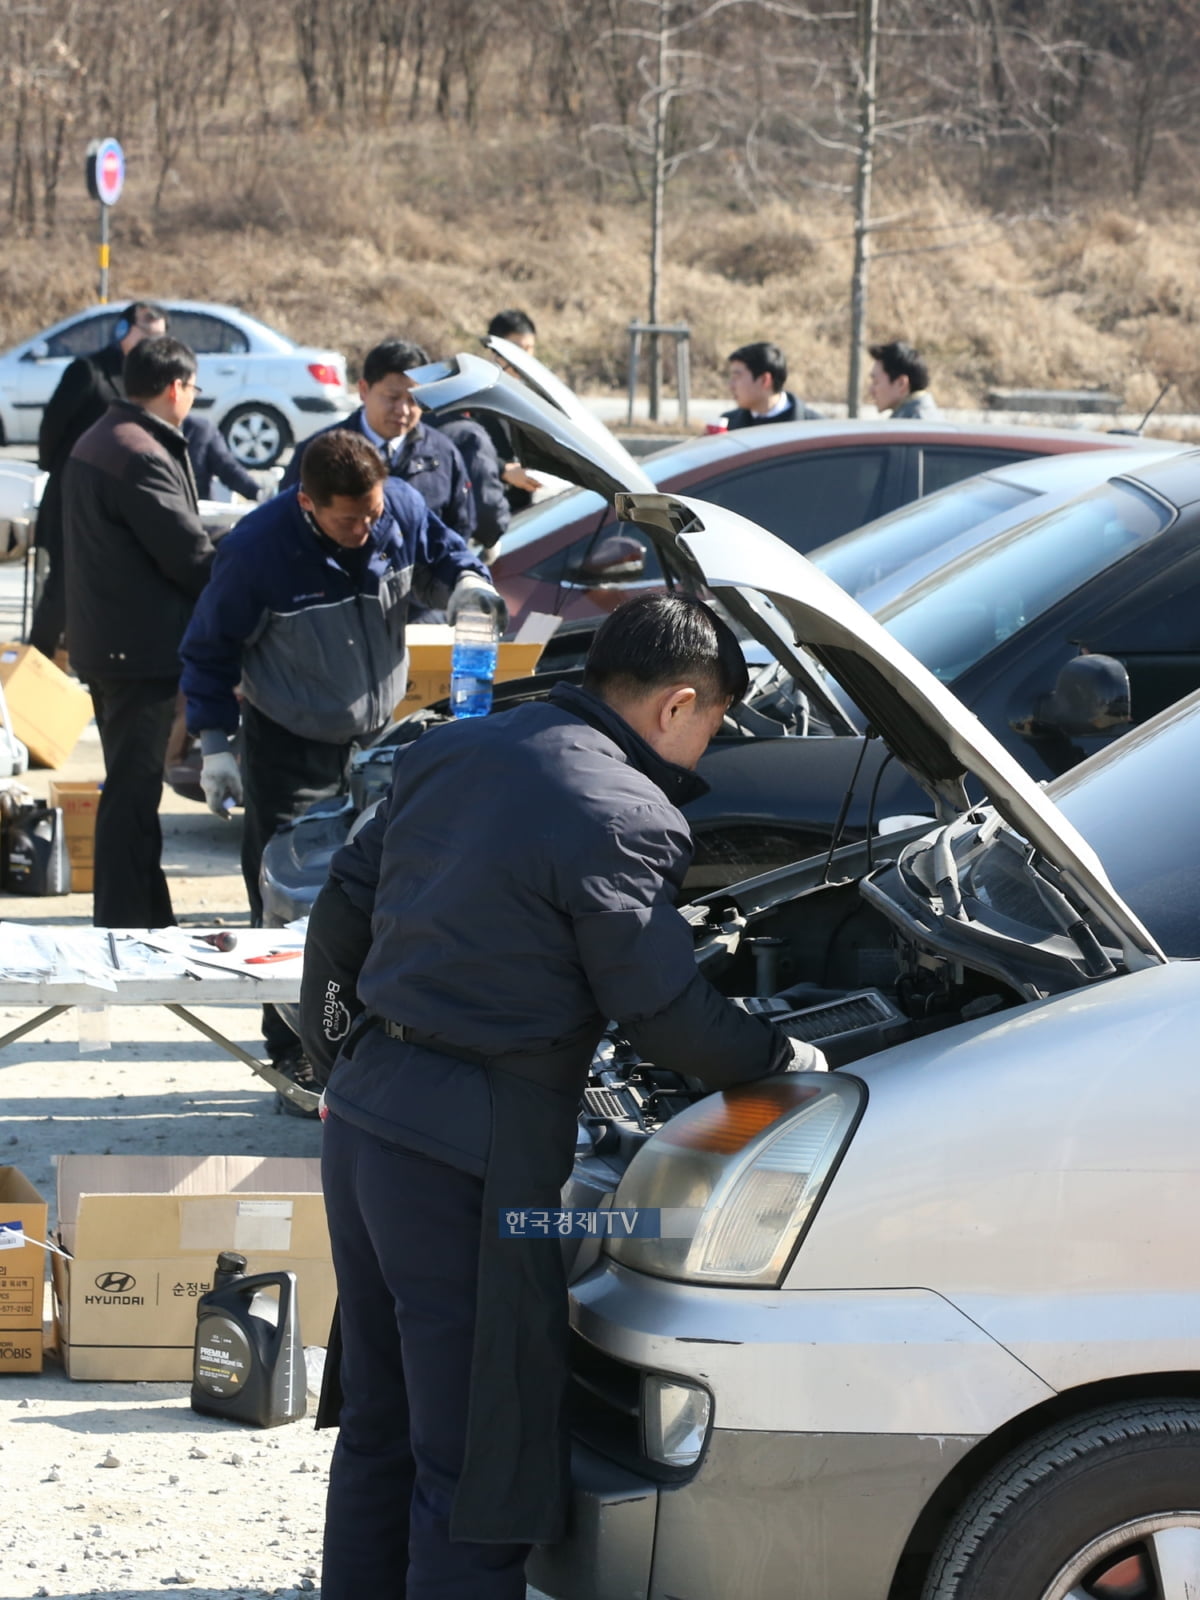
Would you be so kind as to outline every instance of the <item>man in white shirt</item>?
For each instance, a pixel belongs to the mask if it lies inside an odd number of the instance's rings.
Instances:
[[[786,389],[788,373],[786,358],[777,344],[761,341],[739,347],[728,357],[728,380],[730,392],[737,403],[736,408],[722,415],[721,425],[709,431],[728,431],[769,423],[821,419],[821,413],[807,405]]]

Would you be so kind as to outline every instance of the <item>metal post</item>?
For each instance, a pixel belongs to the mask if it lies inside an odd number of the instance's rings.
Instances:
[[[676,336],[677,381],[678,397],[678,418],[681,425],[686,427],[689,422],[690,378],[690,335],[686,330]]]
[[[863,381],[863,349],[866,333],[868,279],[870,259],[871,196],[876,125],[876,83],[879,0],[859,0],[860,36],[859,143],[855,194],[854,256],[851,287],[850,350],[847,403],[849,418],[858,417]]]
[[[639,325],[630,323],[629,332],[630,341],[629,362],[627,423],[631,425],[634,420],[635,401],[637,386],[640,357],[641,335]]]
[[[98,253],[99,263],[99,302],[107,305],[109,297],[109,266],[110,258],[109,235],[109,206],[100,204],[100,229]]]

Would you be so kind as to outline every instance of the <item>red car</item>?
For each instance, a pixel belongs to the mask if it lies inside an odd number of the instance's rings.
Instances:
[[[657,487],[675,493],[686,493],[740,512],[805,553],[908,502],[990,468],[1035,456],[1103,448],[1125,441],[1107,433],[1004,425],[966,425],[884,421],[773,424],[690,441],[647,457],[639,463]],[[568,619],[589,619],[612,609],[639,590],[658,588],[663,582],[655,552],[631,523],[617,523],[612,507],[590,490],[569,490],[515,517],[492,570],[516,627],[530,611],[559,614]]]

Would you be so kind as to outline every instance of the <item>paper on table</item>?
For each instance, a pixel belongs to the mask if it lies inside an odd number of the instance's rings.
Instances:
[[[54,972],[57,959],[57,950],[53,939],[42,935],[26,925],[0,920],[0,975],[11,981],[37,981],[49,978]]]

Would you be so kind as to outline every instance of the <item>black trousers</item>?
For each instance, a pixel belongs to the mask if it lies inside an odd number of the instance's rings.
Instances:
[[[242,767],[244,802],[241,865],[254,927],[263,926],[263,907],[259,883],[263,852],[276,830],[314,802],[346,792],[352,743],[332,744],[297,736],[243,701],[242,711],[243,743]],[[297,1047],[296,1036],[273,1006],[263,1006],[263,1034],[269,1056],[276,1058]]]
[[[61,644],[66,622],[64,559],[61,551],[51,556],[51,563],[40,595],[31,620],[29,642],[52,661]]]
[[[93,920],[98,927],[165,927],[175,922],[168,886],[161,864],[162,836],[158,810],[162,792],[164,759],[176,704],[177,678],[156,679],[91,679],[90,688],[105,761],[105,775],[96,820]]]
[[[464,1455],[474,1327],[483,1181],[454,1168],[383,1142],[332,1115],[324,1124],[322,1174],[340,1304],[343,1402],[328,1491],[321,1594],[329,1600],[524,1600],[527,1545],[451,1542],[448,1522]]]

